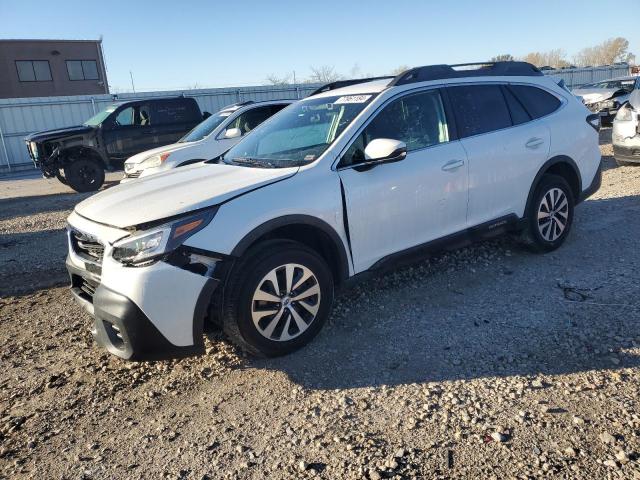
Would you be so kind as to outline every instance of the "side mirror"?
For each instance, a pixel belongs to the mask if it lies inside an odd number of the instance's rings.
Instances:
[[[366,147],[364,151],[365,160],[364,164],[369,164],[393,162],[399,161],[405,158],[407,154],[407,148],[405,143],[397,140],[383,138],[379,138],[371,141]]]
[[[225,131],[224,138],[227,139],[231,139],[235,138],[240,137],[242,133],[240,129],[238,128],[230,128]]]

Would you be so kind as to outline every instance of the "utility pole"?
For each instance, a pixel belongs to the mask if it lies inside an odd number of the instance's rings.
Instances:
[[[133,78],[132,71],[130,71],[131,84],[132,86],[133,93],[135,93],[135,89],[134,82]]]
[[[296,73],[294,69],[293,74],[293,84],[296,85]]]

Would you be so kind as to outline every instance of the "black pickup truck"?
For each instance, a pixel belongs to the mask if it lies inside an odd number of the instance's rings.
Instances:
[[[140,152],[177,141],[207,116],[202,114],[197,103],[193,98],[181,97],[159,98],[113,103],[87,121],[83,125],[34,133],[25,138],[30,157],[46,178],[56,177],[62,182],[79,192],[96,191],[102,186],[106,171],[122,169],[124,161],[129,157]]]

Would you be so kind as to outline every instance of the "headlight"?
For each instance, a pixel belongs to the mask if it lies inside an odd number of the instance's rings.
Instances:
[[[113,258],[127,265],[137,265],[144,264],[170,252],[178,247],[191,236],[206,226],[213,218],[217,209],[210,209],[169,222],[163,225],[121,240],[115,243],[112,254]]]
[[[135,170],[136,168],[136,164],[132,163],[126,163],[125,161],[124,167],[125,173],[128,173]]]
[[[139,169],[141,170],[149,168],[154,168],[159,166],[170,156],[170,152],[151,156],[144,160],[139,164]]]
[[[599,102],[596,105],[599,111],[600,110],[601,110],[609,108],[614,108],[616,104],[617,103],[613,100],[607,100]]]

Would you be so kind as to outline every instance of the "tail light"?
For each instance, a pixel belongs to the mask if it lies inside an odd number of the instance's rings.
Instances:
[[[593,127],[598,133],[601,127],[601,119],[599,114],[590,114],[586,119],[587,123],[592,127]]]

